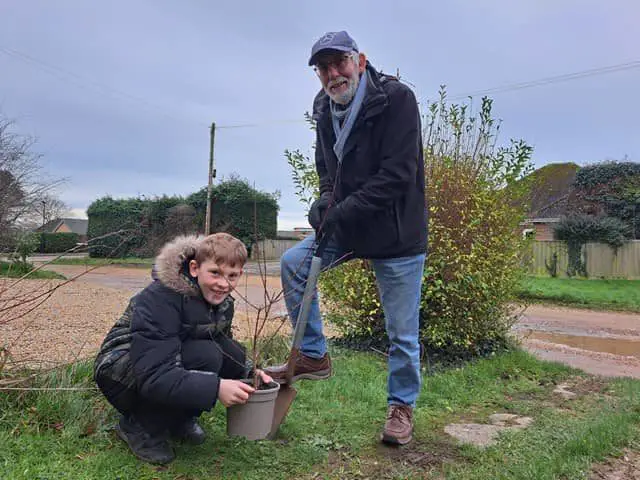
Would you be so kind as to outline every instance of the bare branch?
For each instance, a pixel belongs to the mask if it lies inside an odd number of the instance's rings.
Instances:
[[[36,140],[32,137],[17,134],[13,132],[15,126],[13,122],[0,114],[0,235],[7,235],[24,224],[33,223],[35,218],[43,219],[43,224],[47,220],[46,211],[42,212],[43,205],[50,204],[52,213],[58,213],[62,206],[60,201],[56,199],[54,194],[55,190],[65,182],[65,178],[51,178],[43,171],[41,163],[42,155],[32,152]]]

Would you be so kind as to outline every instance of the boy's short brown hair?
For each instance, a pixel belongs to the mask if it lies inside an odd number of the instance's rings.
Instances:
[[[200,266],[203,262],[211,260],[218,264],[224,264],[233,267],[243,267],[247,260],[248,254],[246,247],[242,241],[227,233],[219,232],[205,237],[200,241],[196,249],[195,260]]]

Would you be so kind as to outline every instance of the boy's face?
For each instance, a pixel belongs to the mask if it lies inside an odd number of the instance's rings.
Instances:
[[[237,266],[233,267],[225,264],[218,264],[211,260],[205,261],[199,265],[195,260],[191,260],[189,264],[190,273],[192,277],[196,277],[200,288],[205,299],[209,303],[213,305],[220,305],[237,285],[243,272],[243,268]]]

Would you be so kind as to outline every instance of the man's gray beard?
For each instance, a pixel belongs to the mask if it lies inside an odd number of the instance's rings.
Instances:
[[[350,79],[346,77],[340,77],[330,83],[325,87],[325,91],[333,102],[340,105],[348,105],[352,100],[355,95],[359,82],[359,75],[357,71],[354,71],[354,76]],[[341,81],[346,78],[348,86],[347,90],[341,94],[332,94],[329,89],[330,85],[337,82]]]

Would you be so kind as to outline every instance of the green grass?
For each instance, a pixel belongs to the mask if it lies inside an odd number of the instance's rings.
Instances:
[[[589,308],[608,310],[622,310],[640,312],[640,280],[610,280],[588,279],[573,279],[542,277],[528,277],[524,282],[519,293],[520,298],[538,302],[545,302]]]
[[[51,262],[52,264],[63,265],[86,265],[90,266],[111,264],[115,265],[148,267],[154,264],[154,258],[138,258],[134,257],[118,258],[95,258],[85,257],[81,258],[75,257],[62,257]]]
[[[505,434],[497,446],[481,452],[472,449],[465,454],[468,464],[451,468],[446,478],[460,480],[490,478],[503,478],[548,480],[557,479],[585,479],[594,462],[604,460],[608,455],[618,454],[621,446],[633,444],[640,448],[640,407],[638,399],[640,392],[640,382],[622,381],[611,382],[607,392],[617,392],[619,396],[615,402],[606,402],[601,394],[579,400],[569,411],[561,409],[541,409],[536,406],[530,406],[531,415],[535,417],[535,423],[525,432],[516,432]],[[618,405],[624,405],[623,410],[618,410]]]
[[[425,377],[415,416],[415,441],[403,449],[382,448],[377,440],[386,411],[386,371],[383,357],[333,348],[335,374],[330,381],[314,382],[302,381],[297,384],[298,396],[275,441],[252,442],[226,437],[224,408],[219,405],[200,419],[210,438],[198,447],[178,445],[176,461],[167,467],[159,468],[137,461],[109,428],[116,418],[114,413],[94,391],[29,392],[3,392],[0,396],[0,478],[22,479],[45,478],[86,479],[138,478],[143,479],[208,479],[379,478],[383,479],[446,478],[459,480],[584,478],[591,464],[640,441],[640,381],[627,380],[607,381],[593,378],[558,364],[542,362],[519,350]],[[442,431],[449,422],[485,421],[493,412],[506,412],[532,416],[536,420],[529,429],[501,435],[498,444],[485,450],[458,445]],[[91,364],[82,364],[40,381],[39,385],[91,387]],[[556,384],[563,381],[577,382],[578,399],[563,401],[551,392]]]
[[[0,262],[0,277],[19,278],[25,275],[29,270],[22,267],[18,267],[8,262]],[[43,270],[39,270],[26,277],[29,279],[65,279],[66,277],[56,272]]]

